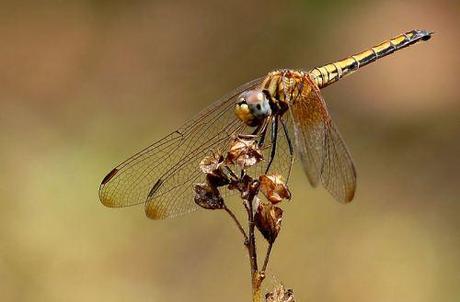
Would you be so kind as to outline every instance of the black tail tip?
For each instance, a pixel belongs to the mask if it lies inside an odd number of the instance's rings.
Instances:
[[[428,41],[434,33],[435,32],[423,30],[415,30],[417,36],[423,41]]]

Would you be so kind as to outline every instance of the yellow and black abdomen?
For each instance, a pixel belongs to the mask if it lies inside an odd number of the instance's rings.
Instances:
[[[321,88],[325,87],[337,81],[343,77],[354,72],[360,68],[367,65],[396,51],[411,45],[419,41],[425,41],[431,38],[432,33],[424,30],[413,30],[397,36],[389,40],[383,42],[369,49],[356,54],[339,61],[315,68],[309,72],[310,76],[315,83]]]

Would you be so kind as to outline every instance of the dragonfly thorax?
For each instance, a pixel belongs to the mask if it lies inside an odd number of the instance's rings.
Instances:
[[[269,100],[263,92],[259,90],[250,90],[242,93],[238,98],[237,103],[235,107],[235,113],[238,118],[242,121],[249,126],[254,127],[260,125],[266,118],[272,114],[272,111]]]

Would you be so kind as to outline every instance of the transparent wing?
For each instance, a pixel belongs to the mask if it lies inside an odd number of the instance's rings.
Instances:
[[[237,134],[248,134],[253,132],[254,128],[248,127],[234,117],[233,109],[234,100],[231,101],[232,105],[219,120],[211,122],[212,127],[216,127],[221,130],[209,139],[209,128],[203,134],[203,143],[195,148],[168,170],[161,179],[162,180],[153,185],[146,203],[146,215],[154,219],[169,218],[188,213],[199,208],[193,200],[195,193],[193,190],[193,185],[205,181],[203,172],[199,168],[199,163],[206,155],[210,155],[214,152],[225,152],[229,150],[230,136]],[[291,169],[293,162],[293,150],[288,146],[292,136],[289,132],[290,119],[287,115],[282,119],[286,126],[286,133],[280,128],[278,132],[275,156],[270,168],[268,174],[277,174],[282,175],[287,184],[289,178]],[[270,155],[273,142],[272,139],[271,127],[267,132],[266,140],[262,150],[264,161],[248,169],[247,173],[251,176],[256,178],[265,173]],[[220,187],[221,196],[227,197],[238,192],[229,190],[225,187]],[[241,171],[237,167],[231,167],[238,176]],[[220,126],[221,121],[231,120],[224,126]],[[258,84],[245,88],[247,89],[254,89]],[[229,118],[225,117],[230,111]],[[239,96],[239,92],[235,97]]]
[[[145,203],[145,210],[148,217],[155,219],[161,219],[185,214],[194,210],[198,207],[194,202],[193,183],[204,182],[204,175],[199,168],[200,161],[212,151],[225,151],[232,135],[238,133],[244,133],[249,129],[235,117],[233,110],[236,99],[243,91],[256,88],[262,82],[263,78],[258,78],[238,88],[200,113],[193,119],[185,123],[182,127],[133,156],[113,169],[102,181],[99,192],[100,199],[103,204],[110,207],[122,207]]]
[[[293,119],[295,138],[297,148],[305,172],[312,186],[316,186],[321,181],[322,185],[331,193],[335,199],[341,202],[348,202],[353,199],[356,187],[356,174],[354,165],[351,156],[344,143],[329,114],[325,103],[320,94],[319,89],[309,78],[306,78],[302,92],[292,103],[290,107],[290,111]]]

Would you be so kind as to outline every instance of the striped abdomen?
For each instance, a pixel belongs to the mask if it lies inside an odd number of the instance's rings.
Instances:
[[[313,69],[309,73],[314,82],[321,88],[325,87],[347,75],[352,73],[362,67],[396,51],[402,49],[419,41],[425,41],[431,38],[432,33],[422,30],[412,30],[412,31],[399,35],[390,40],[381,43],[369,49],[356,54],[342,60],[319,67]]]

